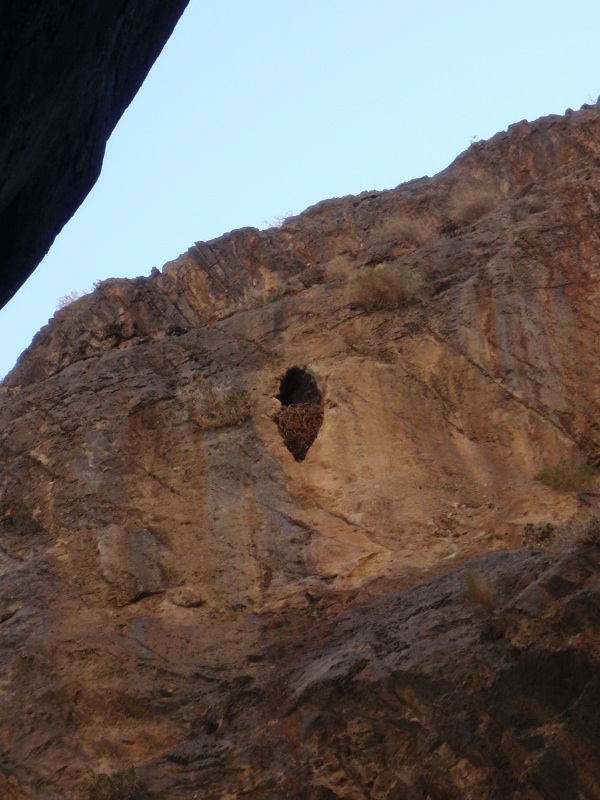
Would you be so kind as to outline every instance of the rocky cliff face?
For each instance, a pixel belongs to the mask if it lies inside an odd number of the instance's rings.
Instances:
[[[0,307],[16,292],[46,253],[58,232],[72,215],[98,178],[108,137],[145,78],[187,4],[187,0],[105,0],[90,5],[48,1],[29,4],[1,0],[0,58],[3,79],[0,88],[0,238]]]
[[[593,524],[580,542],[555,543],[549,552],[520,547],[525,523],[584,530],[596,498],[593,484],[584,491],[557,491],[533,479],[542,467],[562,461],[595,463],[600,449],[598,400],[600,105],[517,126],[473,146],[442,173],[386,191],[324,202],[268,231],[245,229],[195,247],[148,278],[110,281],[56,314],[0,388],[0,449],[2,506],[0,638],[2,771],[15,798],[32,786],[49,798],[67,796],[95,773],[134,767],[151,796],[175,798],[557,798],[600,798],[598,747],[598,552]],[[403,302],[375,302],[377,276],[392,273],[409,287]]]

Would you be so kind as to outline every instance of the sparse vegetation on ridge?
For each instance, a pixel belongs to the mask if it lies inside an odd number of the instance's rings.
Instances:
[[[266,229],[273,228],[279,228],[283,225],[286,220],[294,215],[292,211],[288,211],[283,214],[276,215],[269,220],[265,219],[264,224]]]
[[[57,311],[71,304],[77,300],[96,290],[104,281],[100,280],[95,280],[91,289],[82,291],[72,290],[59,298],[55,311]]]
[[[79,298],[84,296],[84,293],[76,290],[73,290],[60,297],[57,303],[56,310],[57,311],[69,305]]]

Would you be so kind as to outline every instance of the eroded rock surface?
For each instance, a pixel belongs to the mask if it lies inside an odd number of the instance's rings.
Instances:
[[[106,0],[85,4],[46,0],[32,4],[1,0],[0,57],[3,81],[0,87],[0,247],[0,306],[12,297],[46,253],[53,240],[93,186],[100,172],[105,144],[120,117],[133,98],[172,31],[189,0]]]
[[[349,798],[600,798],[598,716],[598,548],[591,540],[548,553],[520,549],[524,523],[586,523],[598,495],[553,490],[533,479],[540,468],[564,459],[597,460],[599,442],[600,106],[517,126],[473,146],[442,173],[383,192],[324,202],[268,231],[247,229],[198,245],[148,278],[110,281],[56,314],[0,388],[0,449],[2,508],[0,638],[2,768],[15,793],[31,785],[51,798],[69,796],[87,775],[133,766],[155,798]],[[416,278],[424,291],[401,308],[366,310],[352,281],[361,268],[393,262]],[[295,458],[277,422],[284,408],[319,408],[320,425],[301,458]],[[485,588],[486,597],[468,591],[473,573]]]

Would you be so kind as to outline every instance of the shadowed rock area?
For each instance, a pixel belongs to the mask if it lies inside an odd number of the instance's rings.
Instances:
[[[135,776],[131,797],[295,800],[600,799],[599,573],[598,503],[600,316],[600,105],[516,125],[488,141],[474,144],[442,173],[385,191],[326,201],[266,232],[247,228],[194,247],[147,278],[107,281],[54,316],[0,387],[0,784],[8,797],[75,797],[101,775]],[[534,478],[541,470],[561,463],[582,481],[557,488]]]
[[[0,59],[3,77],[0,86],[0,284],[0,307],[6,303],[35,269],[60,231],[95,183],[102,164],[105,145],[115,125],[135,95],[189,0],[99,0],[93,3],[70,3],[59,0],[30,3],[0,0]]]

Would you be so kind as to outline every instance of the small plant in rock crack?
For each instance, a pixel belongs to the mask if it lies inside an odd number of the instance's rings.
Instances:
[[[466,595],[470,601],[479,605],[489,614],[494,611],[495,601],[493,588],[489,580],[486,576],[470,570],[465,573]]]

